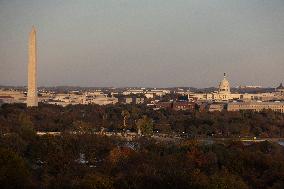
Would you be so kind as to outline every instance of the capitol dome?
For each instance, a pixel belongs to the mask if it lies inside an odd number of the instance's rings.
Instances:
[[[281,83],[279,87],[276,88],[276,90],[280,92],[284,92],[284,87],[282,83]]]
[[[217,92],[221,93],[226,94],[230,93],[230,84],[228,80],[226,79],[226,75],[224,72],[224,77],[222,81],[220,82],[219,87],[219,91]]]

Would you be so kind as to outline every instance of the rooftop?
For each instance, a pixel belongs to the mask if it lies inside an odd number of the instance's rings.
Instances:
[[[284,87],[282,83],[275,89],[284,89]]]

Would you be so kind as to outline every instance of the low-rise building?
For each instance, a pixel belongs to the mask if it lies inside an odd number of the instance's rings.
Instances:
[[[0,99],[5,103],[24,103],[26,100],[26,96],[24,92],[23,91],[11,90],[0,90]]]
[[[214,104],[210,104],[208,107],[208,111],[211,112],[220,111],[220,112],[224,110],[225,108],[225,104],[223,103],[212,103]]]
[[[125,97],[124,99],[124,103],[127,104],[132,104],[133,102],[133,98],[131,97]]]
[[[172,102],[156,102],[155,105],[157,109],[170,109],[172,106]]]
[[[176,102],[173,102],[172,105],[172,109],[177,111],[178,110],[194,110],[195,108],[195,103],[184,101],[180,101]]]
[[[114,97],[110,97],[100,96],[102,97],[98,97],[92,100],[92,104],[105,105],[112,104],[114,104],[118,103],[118,99]]]
[[[255,102],[229,102],[227,106],[227,110],[230,111],[234,111],[249,110],[256,111],[258,112],[264,110],[271,110],[279,112],[284,113],[284,102],[257,102],[253,101]]]
[[[118,102],[124,104],[143,104],[145,100],[146,99],[142,97],[132,96],[122,96],[118,98]]]
[[[186,101],[179,101],[175,102],[156,102],[155,105],[157,109],[172,109],[177,111],[180,110],[194,110],[195,108],[195,103],[190,102]]]
[[[228,80],[227,81],[226,76],[224,73],[224,78],[219,84],[219,86],[218,91],[216,91],[209,93],[189,93],[188,95],[188,99],[192,99],[200,101],[209,101],[222,102],[226,102],[234,100],[251,101],[259,100],[263,101],[284,100],[284,88],[282,84],[278,87],[277,87],[275,92],[257,93],[242,93],[231,93],[230,88],[230,84]]]
[[[156,96],[163,96],[170,93],[170,90],[162,89],[153,89],[151,90],[147,89],[149,90],[142,88],[144,89],[129,89],[123,92],[122,94],[125,95],[132,95],[141,94],[145,95],[146,98],[154,98]]]
[[[155,95],[156,94],[150,93],[146,93],[144,94],[146,98],[150,99],[154,99]]]
[[[125,91],[121,94],[125,95],[138,94],[144,94],[145,92],[145,90],[141,89],[130,89]]]

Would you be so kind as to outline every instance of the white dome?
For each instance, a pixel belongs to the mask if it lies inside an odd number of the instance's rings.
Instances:
[[[220,82],[219,87],[219,93],[230,93],[230,84],[228,80],[226,78],[226,74],[224,74],[224,79]]]

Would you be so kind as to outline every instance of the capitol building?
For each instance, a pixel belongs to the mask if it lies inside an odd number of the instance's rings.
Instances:
[[[255,93],[231,93],[230,86],[230,84],[226,77],[226,75],[224,72],[224,77],[222,81],[220,82],[218,87],[218,91],[216,91],[208,93],[190,93],[189,95],[189,99],[193,99],[199,101],[206,101],[223,102],[237,100],[248,101],[257,100],[261,101],[280,100],[284,100],[284,88],[282,84],[280,84],[280,86],[276,88],[275,92]]]

